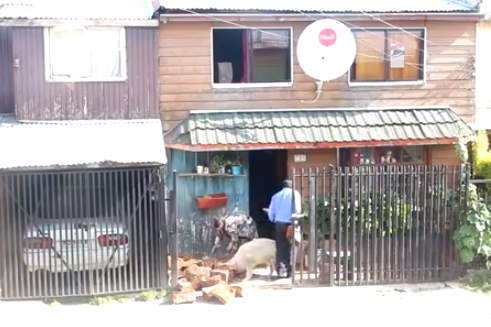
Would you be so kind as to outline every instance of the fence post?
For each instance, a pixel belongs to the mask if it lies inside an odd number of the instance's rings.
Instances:
[[[6,229],[6,222],[7,216],[5,198],[6,194],[4,192],[5,183],[4,174],[0,172],[0,231],[3,233],[0,233],[1,238],[0,243],[0,299],[4,298],[3,297],[4,287],[4,280],[6,277],[6,250],[7,246],[6,241],[4,236]]]
[[[334,250],[334,240],[333,235],[335,227],[335,205],[336,207],[335,195],[337,188],[338,181],[337,176],[339,176],[339,169],[335,169],[334,167],[331,167],[329,172],[330,180],[330,205],[329,232],[329,285],[332,286],[334,285],[334,256],[332,255]]]
[[[176,194],[177,176],[177,172],[175,169],[173,172],[173,187],[171,193],[171,213],[169,223],[169,247],[171,258],[171,289],[174,290],[177,286],[178,270],[178,266],[177,262],[178,258],[177,243],[177,198]]]
[[[310,206],[309,215],[309,247],[308,266],[309,274],[313,274],[316,273],[316,266],[317,268],[315,257],[316,259],[317,247],[316,240],[317,236],[316,229],[317,224],[316,220],[317,212],[316,197],[315,199],[316,189],[316,176],[312,176],[312,172],[309,168],[309,208]]]
[[[169,284],[169,277],[168,272],[170,267],[168,266],[169,246],[168,235],[167,216],[169,207],[167,203],[168,199],[168,193],[166,185],[166,177],[164,165],[159,168],[160,178],[160,182],[158,192],[158,201],[159,223],[159,245],[159,273],[158,280],[159,286],[163,288],[167,288]]]

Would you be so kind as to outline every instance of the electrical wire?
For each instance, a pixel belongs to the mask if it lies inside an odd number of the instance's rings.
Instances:
[[[340,21],[345,24],[373,35],[384,38],[384,40],[393,41],[388,38],[370,30],[356,25],[346,21]],[[424,72],[424,66],[443,67],[449,67],[446,65],[424,64],[415,64],[405,63],[408,65],[418,69]],[[356,40],[359,42],[373,49],[382,54],[386,61],[390,61],[390,56],[384,52],[377,48],[361,40]],[[416,37],[419,39],[440,47],[444,49],[444,46],[434,43],[413,33],[408,33],[412,36]],[[405,47],[412,49],[416,51],[421,52],[421,55],[426,55],[424,49],[413,47],[407,44],[404,44]],[[307,17],[308,17],[316,21],[315,17],[314,17],[304,12],[298,11]],[[465,71],[473,73],[476,71],[469,69],[461,69],[458,71]],[[334,15],[322,12],[324,14],[337,20],[338,19]],[[400,28],[397,29],[405,31]],[[367,54],[362,56],[368,56]],[[374,58],[379,58],[378,56]]]
[[[179,8],[179,10],[183,11],[199,16],[205,17],[211,20],[224,23],[245,29],[249,29],[259,31],[264,34],[274,36],[278,38],[285,38],[294,41],[299,41],[295,38],[277,34],[260,28],[245,25],[222,19],[213,16],[208,14],[203,13],[199,13],[188,9]],[[389,56],[385,53],[379,49],[367,43],[362,40],[357,41],[381,53],[382,57],[373,56],[360,53],[355,54],[361,57],[377,59],[385,61],[390,61]],[[406,63],[406,64],[415,68],[424,73],[425,73],[424,67],[432,66],[433,67],[448,67],[447,65],[443,65],[431,64],[426,63],[426,65],[410,64]],[[367,29],[345,21],[342,22],[355,28],[359,29],[368,33],[376,35],[385,39],[389,39],[387,38]],[[474,73],[476,70],[466,69],[459,69],[460,72],[467,72]],[[420,51],[424,53],[424,49],[421,49],[407,45],[404,45],[410,48]],[[302,14],[316,21],[316,19],[301,11],[297,11]],[[420,37],[413,33],[409,33],[409,34],[422,40],[426,39]],[[431,44],[444,48],[449,48],[432,42]],[[325,13],[323,12],[326,16],[335,17],[334,15]],[[399,27],[394,27],[403,31],[405,31]],[[423,68],[419,67],[423,65]],[[431,42],[426,40],[429,43]]]

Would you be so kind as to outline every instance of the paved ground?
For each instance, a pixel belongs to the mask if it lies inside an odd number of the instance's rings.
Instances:
[[[260,325],[267,326],[296,326],[315,323],[319,325],[321,319],[329,326],[353,326],[357,324],[383,326],[442,326],[446,324],[464,327],[480,325],[485,326],[491,323],[491,298],[463,290],[455,284],[425,284],[423,285],[401,285],[386,287],[369,286],[365,287],[309,288],[289,290],[261,290],[247,298],[237,298],[226,306],[204,303],[177,306],[163,304],[159,301],[142,303],[131,302],[120,304],[108,304],[100,306],[80,305],[65,305],[57,307],[50,307],[40,302],[0,302],[0,326],[26,325],[55,327],[60,326],[136,326],[140,327],[167,326],[175,322],[180,326],[191,326],[210,327],[239,325],[244,326]]]

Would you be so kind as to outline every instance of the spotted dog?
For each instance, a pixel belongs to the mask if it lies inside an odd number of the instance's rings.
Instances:
[[[253,219],[249,216],[243,213],[235,212],[229,215],[222,215],[213,217],[213,224],[217,231],[212,252],[213,255],[217,250],[221,248],[223,240],[228,238],[229,242],[227,248],[227,252],[230,254],[235,253],[241,244],[252,240],[258,238],[258,234],[256,225]]]

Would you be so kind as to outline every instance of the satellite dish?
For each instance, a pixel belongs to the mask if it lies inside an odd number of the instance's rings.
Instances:
[[[316,80],[323,81],[328,81],[333,80],[345,74],[354,62],[356,54],[356,43],[355,38],[350,29],[344,24],[338,21],[330,19],[323,19],[315,22],[306,27],[298,39],[297,48],[297,56],[299,64],[305,73]]]

